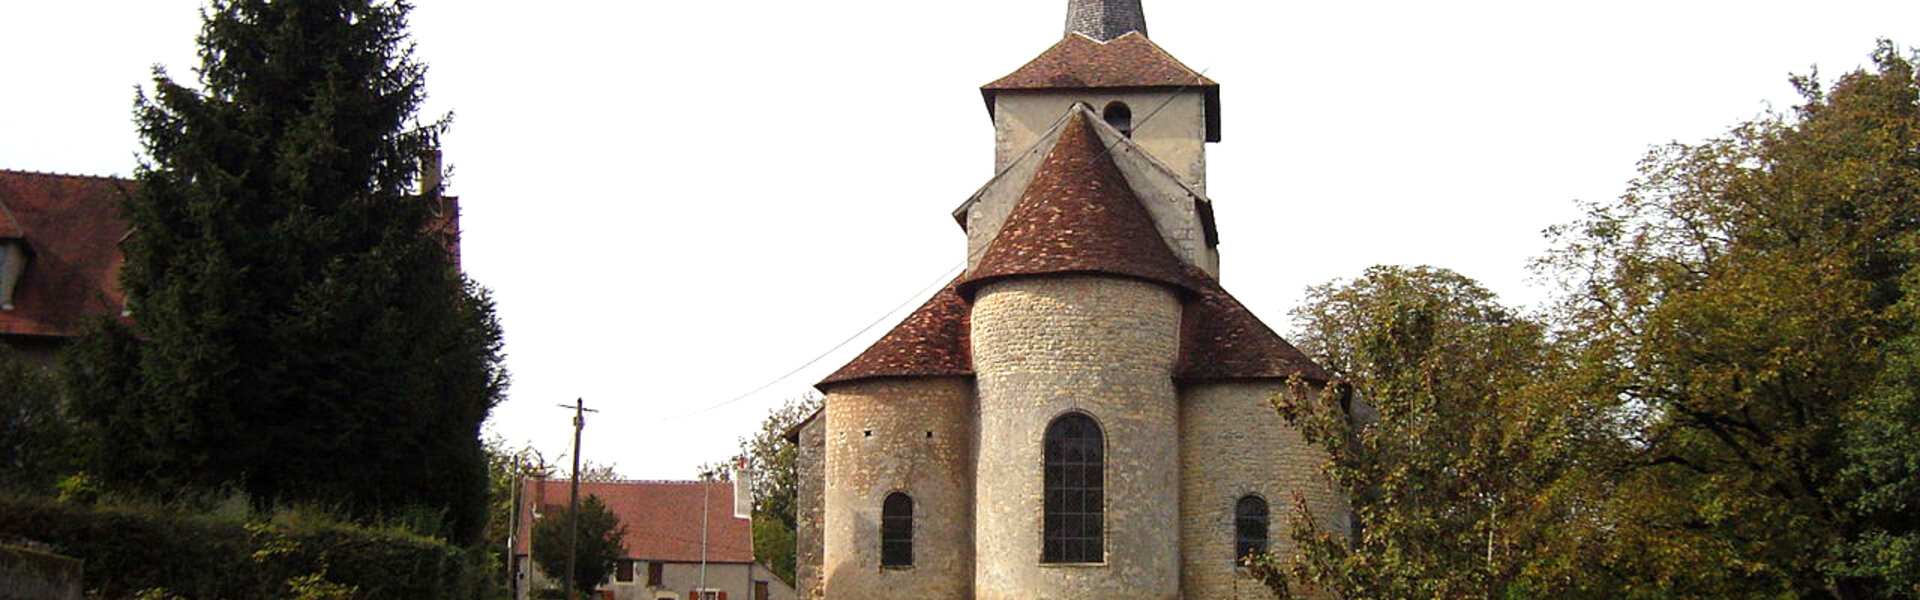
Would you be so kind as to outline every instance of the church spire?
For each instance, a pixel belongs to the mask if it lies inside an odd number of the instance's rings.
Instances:
[[[1066,25],[1066,35],[1080,33],[1098,41],[1105,42],[1135,31],[1147,36],[1147,28],[1140,0],[1070,0]]]

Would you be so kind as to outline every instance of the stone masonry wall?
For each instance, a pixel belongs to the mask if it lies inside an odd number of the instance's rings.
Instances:
[[[847,600],[894,598],[967,598],[972,597],[973,565],[973,450],[975,411],[972,380],[960,377],[870,380],[830,386],[826,402],[826,455],[822,577],[826,599]],[[880,566],[880,516],[885,496],[902,491],[914,500],[912,567]]]
[[[1289,554],[1294,546],[1288,535],[1296,493],[1302,497],[1325,531],[1346,532],[1348,505],[1317,471],[1326,455],[1305,442],[1298,430],[1286,424],[1269,403],[1269,398],[1286,389],[1285,381],[1262,381],[1195,384],[1182,387],[1180,453],[1182,592],[1186,599],[1270,599],[1272,594],[1235,564],[1235,505],[1241,497],[1252,493],[1268,501],[1270,512],[1269,551]]]
[[[821,584],[825,451],[825,417],[814,419],[799,430],[796,460],[797,475],[796,504],[796,592],[801,599],[816,600],[825,597]]]
[[[1099,114],[1109,103],[1117,101],[1127,104],[1133,115],[1133,140],[1177,175],[1183,182],[1204,194],[1206,179],[1205,141],[1207,137],[1206,94],[1200,89],[1123,91],[1099,89],[1010,91],[996,93],[994,110],[996,154],[995,172],[1003,170],[1024,154],[1076,103],[1085,103]]]
[[[1178,408],[1171,373],[1177,350],[1181,304],[1170,289],[1132,279],[1085,275],[1008,278],[984,285],[976,297],[972,315],[974,353],[980,402],[975,598],[986,600],[1045,598],[1059,600],[1178,598]],[[1097,420],[1105,436],[1105,561],[1097,564],[1042,564],[1040,559],[1043,530],[1043,434],[1053,419],[1078,410]]]

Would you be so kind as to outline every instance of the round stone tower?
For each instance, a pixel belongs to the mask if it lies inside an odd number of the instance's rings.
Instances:
[[[818,386],[825,391],[825,458],[821,535],[821,587],[825,597],[840,600],[896,598],[972,598],[973,566],[973,446],[976,409],[967,348],[967,306],[951,288],[942,290],[859,357]]]
[[[1189,292],[1183,269],[1098,138],[1088,109],[1076,106],[1031,182],[993,241],[958,286],[961,294],[972,298],[972,349],[979,407],[979,437],[976,466],[975,597],[984,600],[1023,598],[1092,599],[1120,598],[1171,599],[1179,595],[1179,515],[1178,398],[1172,373],[1179,353],[1183,295]],[[1091,421],[1091,450],[1072,450],[1068,459],[1048,441],[1050,425],[1074,414]]]

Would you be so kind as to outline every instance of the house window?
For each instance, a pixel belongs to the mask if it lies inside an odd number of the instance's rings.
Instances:
[[[1264,499],[1250,494],[1239,499],[1235,511],[1236,534],[1235,553],[1235,561],[1238,565],[1248,556],[1266,553],[1268,549],[1269,505]]]
[[[14,308],[15,291],[26,266],[27,254],[24,242],[17,240],[0,240],[0,309],[10,310]]]
[[[1106,122],[1129,138],[1133,132],[1132,114],[1129,106],[1122,102],[1116,101],[1108,104],[1103,111],[1103,117]]]
[[[617,582],[632,582],[634,579],[634,561],[630,560],[620,560],[617,564],[615,577]]]
[[[765,581],[756,581],[754,584],[754,600],[771,600],[769,583]]]
[[[1044,527],[1042,563],[1089,563],[1104,562],[1103,540],[1104,524],[1103,436],[1100,427],[1086,414],[1070,413],[1056,419],[1046,430],[1044,444]]]
[[[663,585],[664,573],[664,564],[659,562],[650,562],[648,565],[647,586],[660,587]]]
[[[913,516],[913,501],[906,493],[895,492],[887,496],[883,502],[881,522],[881,565],[887,567],[907,567],[913,564],[912,534]]]

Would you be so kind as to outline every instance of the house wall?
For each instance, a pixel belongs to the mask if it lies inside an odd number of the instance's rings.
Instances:
[[[753,600],[754,582],[768,582],[770,600],[794,600],[798,597],[793,589],[763,565],[738,563],[710,563],[705,565],[704,588],[700,563],[667,562],[663,567],[661,586],[648,586],[648,561],[635,561],[633,582],[614,581],[614,575],[601,585],[601,591],[612,592],[615,600],[656,600],[660,598],[686,599],[690,591],[701,589],[725,591],[729,600]],[[548,585],[548,577],[541,569],[531,568],[530,585],[522,588],[520,598],[524,600],[532,589],[538,589]]]
[[[972,447],[975,407],[971,380],[961,377],[870,380],[834,385],[826,389],[826,467],[822,575],[825,597],[835,600],[894,598],[968,598],[972,592],[973,555],[973,490]],[[880,563],[880,518],[883,499],[892,492],[904,492],[914,500],[912,567],[882,567]]]
[[[1009,90],[994,94],[996,173],[1007,168],[1034,144],[1076,103],[1086,103],[1098,114],[1112,101],[1126,102],[1132,112],[1135,129],[1132,138],[1186,183],[1204,195],[1206,177],[1205,142],[1206,136],[1205,93],[1199,89],[1127,91],[1095,89],[1064,90]]]
[[[1271,593],[1235,565],[1235,507],[1242,495],[1257,494],[1269,503],[1270,516],[1268,536],[1270,552],[1288,554],[1295,548],[1287,533],[1294,515],[1294,495],[1301,497],[1324,531],[1346,534],[1348,504],[1317,471],[1327,456],[1304,440],[1298,430],[1285,423],[1270,404],[1271,397],[1289,390],[1284,380],[1191,384],[1181,388],[1180,417],[1180,514],[1181,589],[1185,598],[1251,599],[1272,598]]]
[[[985,284],[974,299],[972,336],[981,417],[976,475],[977,489],[975,597],[984,600],[1047,598],[1062,600],[1126,598],[1131,600],[1176,598],[1178,594],[1178,455],[1177,398],[1170,374],[1178,348],[1181,303],[1170,289],[1132,279],[1090,275],[1013,277]],[[1105,561],[1097,564],[1041,564],[1043,529],[1043,435],[1054,418],[1071,411],[1085,412],[1099,423],[1105,436]]]

